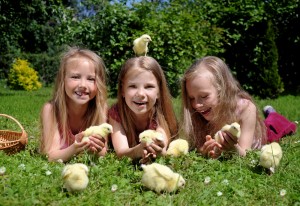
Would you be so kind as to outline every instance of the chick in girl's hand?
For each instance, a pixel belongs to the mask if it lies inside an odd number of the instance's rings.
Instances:
[[[224,141],[223,137],[220,133],[221,131],[230,133],[233,137],[239,138],[241,133],[240,125],[236,122],[233,123],[229,125],[227,124],[222,127],[220,131],[219,131],[215,134],[214,138],[218,143],[222,143]]]
[[[144,143],[149,144],[153,143],[155,140],[162,141],[163,141],[163,135],[162,133],[155,130],[148,129],[150,130],[146,130],[139,134],[139,138],[140,142]]]
[[[88,167],[84,164],[80,163],[77,163],[73,164],[69,164],[64,167],[62,173],[62,178],[64,183],[64,187],[70,192],[79,192],[84,190],[87,186],[89,181],[88,176]]]
[[[261,148],[260,161],[260,165],[268,169],[273,173],[275,172],[275,168],[279,166],[280,161],[282,157],[282,150],[280,145],[276,142],[272,142],[272,143],[265,145]]]
[[[89,141],[89,136],[94,135],[94,134],[102,136],[104,138],[106,138],[108,135],[109,134],[113,132],[113,129],[111,125],[107,123],[103,123],[103,124],[96,126],[92,126],[88,128],[84,131],[83,130],[84,138],[83,136],[82,141]]]
[[[172,171],[169,167],[156,163],[151,163],[153,164],[146,165],[142,165],[143,171],[144,171],[141,182],[144,186],[159,193],[163,191],[172,192],[180,188],[184,187],[185,183],[185,181],[181,175]]]
[[[170,143],[168,148],[166,154],[169,155],[176,157],[178,157],[178,156],[187,154],[189,149],[189,145],[187,141],[183,139],[178,139],[174,140]]]

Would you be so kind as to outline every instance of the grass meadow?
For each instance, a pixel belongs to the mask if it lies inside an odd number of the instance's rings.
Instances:
[[[5,175],[0,175],[0,205],[109,205],[181,205],[300,205],[300,141],[299,132],[292,136],[284,137],[281,142],[283,157],[280,165],[273,175],[268,175],[266,171],[257,165],[258,157],[257,151],[250,152],[243,158],[236,156],[230,159],[222,159],[214,160],[204,158],[192,152],[185,156],[177,158],[167,157],[160,157],[155,161],[167,165],[186,179],[186,187],[174,193],[164,193],[158,194],[143,187],[141,183],[142,170],[139,165],[133,164],[129,158],[118,159],[112,150],[103,158],[96,159],[85,154],[73,158],[70,163],[80,162],[86,164],[89,168],[89,184],[86,190],[77,194],[70,194],[63,189],[61,174],[64,163],[48,162],[45,156],[40,155],[37,151],[39,134],[39,115],[41,107],[51,96],[52,88],[43,88],[36,92],[12,91],[1,86],[0,93],[0,112],[14,117],[21,123],[28,134],[29,140],[25,151],[9,156],[0,150],[0,167],[6,167]],[[274,100],[257,100],[257,104],[261,109],[267,104],[273,105],[276,110],[293,121],[300,121],[300,96],[283,96]],[[0,116],[0,130],[6,129],[18,131],[21,129],[12,121]],[[180,111],[180,103],[179,99],[174,99],[174,106],[178,115]],[[111,185],[117,185],[117,190],[113,193]],[[209,183],[204,182],[207,177],[211,178]]]

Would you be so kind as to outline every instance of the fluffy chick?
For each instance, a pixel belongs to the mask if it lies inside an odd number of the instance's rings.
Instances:
[[[264,167],[268,169],[270,169],[271,172],[274,172],[276,167],[278,167],[279,164],[282,157],[282,150],[280,145],[276,142],[272,142],[272,143],[265,145],[261,148],[260,160],[259,164]]]
[[[133,49],[134,51],[136,56],[138,56],[145,55],[146,57],[148,50],[148,43],[152,40],[150,36],[146,34],[142,35],[142,36],[138,38],[133,41],[133,46],[134,44]]]
[[[185,181],[181,175],[172,171],[169,167],[156,163],[151,163],[153,164],[146,165],[142,165],[143,170],[144,172],[141,181],[144,186],[159,193],[163,191],[172,192],[180,188],[184,187],[185,183]]]
[[[163,141],[163,135],[162,133],[155,130],[148,129],[150,130],[146,130],[139,134],[139,138],[140,142],[147,143],[145,144],[150,144],[154,142],[154,140]]]
[[[169,155],[176,157],[187,154],[189,149],[189,145],[187,141],[183,139],[177,139],[175,140],[170,143],[166,154]]]
[[[113,132],[113,129],[111,125],[107,123],[103,123],[103,124],[96,126],[92,126],[88,128],[84,131],[83,132],[84,136],[82,140],[83,141],[89,141],[89,136],[94,135],[94,134],[102,136],[104,138],[106,138],[108,135],[109,134]]]
[[[220,131],[229,132],[233,137],[235,137],[239,138],[241,133],[240,125],[236,122],[233,123],[229,125],[227,124],[222,127],[221,130],[216,133],[214,137],[215,140],[219,143],[223,142],[223,138],[220,134]]]
[[[84,190],[87,186],[89,181],[88,176],[88,167],[84,164],[80,163],[77,163],[73,164],[69,164],[64,167],[62,172],[62,176],[64,184],[64,187],[70,192],[79,192]]]

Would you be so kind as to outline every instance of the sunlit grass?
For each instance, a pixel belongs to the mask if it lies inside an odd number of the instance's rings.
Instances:
[[[36,92],[13,91],[5,89],[0,89],[0,113],[8,114],[14,117],[23,125],[29,136],[29,142],[26,150],[14,155],[8,156],[0,151],[0,167],[6,167],[5,175],[0,176],[0,205],[138,205],[300,205],[300,199],[300,141],[299,132],[295,135],[283,138],[281,142],[283,153],[283,157],[280,165],[273,175],[268,175],[266,171],[256,165],[252,160],[259,160],[256,151],[251,152],[244,158],[235,156],[231,159],[210,160],[202,157],[191,151],[187,156],[178,158],[160,157],[156,161],[169,166],[175,171],[183,175],[187,183],[185,188],[175,193],[170,193],[157,194],[144,188],[140,182],[142,173],[140,166],[134,164],[127,158],[118,159],[111,149],[107,157],[96,159],[85,154],[71,159],[71,163],[82,162],[89,166],[90,170],[89,177],[90,181],[86,190],[79,194],[69,194],[62,187],[61,172],[64,164],[58,163],[49,163],[45,157],[37,153],[37,149],[39,133],[39,115],[42,105],[51,98],[52,88],[44,88]],[[300,104],[300,96],[286,96],[273,100],[256,100],[261,110],[267,104],[273,105],[277,111],[294,121],[300,119],[300,112],[298,108]],[[0,128],[4,127],[17,130],[19,126],[1,117]],[[180,114],[181,99],[175,99],[173,104],[177,115]],[[111,188],[115,184],[119,188],[114,193]],[[281,190],[287,191],[284,196],[280,195]],[[109,105],[113,103],[116,99],[109,99]],[[210,183],[205,182],[206,177],[210,177]]]

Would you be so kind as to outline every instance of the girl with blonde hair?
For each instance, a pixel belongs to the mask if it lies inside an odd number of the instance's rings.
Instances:
[[[117,102],[109,111],[109,123],[113,125],[114,131],[112,135],[112,141],[116,154],[120,157],[127,156],[133,159],[140,159],[145,160],[149,155],[155,158],[158,154],[163,155],[165,154],[167,146],[171,138],[177,134],[177,123],[174,111],[173,110],[171,96],[169,92],[163,71],[157,61],[151,57],[142,56],[128,59],[120,70],[118,81],[118,87]],[[149,145],[139,142],[139,134],[148,129],[152,129],[163,133],[164,141],[156,141]]]
[[[49,161],[54,161],[60,159],[64,161],[68,161],[75,155],[87,149],[89,152],[97,154],[101,156],[105,155],[107,148],[107,143],[102,137],[95,135],[89,137],[90,141],[86,141],[80,142],[84,134],[80,133],[90,126],[94,125],[98,125],[107,121],[107,96],[106,81],[105,66],[102,59],[95,53],[89,50],[73,47],[64,53],[61,59],[60,66],[56,79],[53,95],[52,99],[44,105],[41,111],[41,132],[40,151],[48,156]]]
[[[220,156],[222,152],[235,151],[241,156],[245,156],[247,150],[260,148],[269,141],[277,141],[283,136],[291,133],[295,131],[295,125],[273,110],[264,122],[259,114],[258,108],[250,95],[242,89],[238,81],[233,76],[227,65],[220,58],[212,56],[208,56],[201,59],[196,60],[185,73],[182,80],[183,126],[186,136],[197,151],[205,156],[216,158]],[[226,124],[230,124],[234,122],[240,123],[241,134],[239,139],[225,132],[221,133],[223,136],[223,141],[221,144],[216,142],[212,137]],[[274,139],[274,134],[281,131],[286,130]],[[285,125],[277,127],[277,123],[285,121]],[[279,131],[274,131],[275,127]]]

